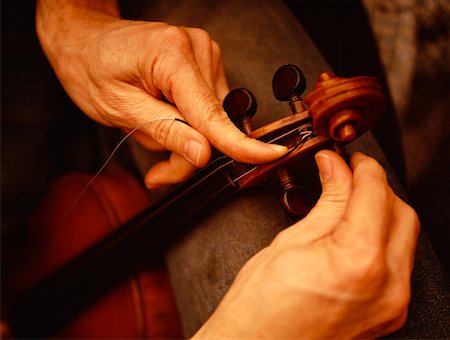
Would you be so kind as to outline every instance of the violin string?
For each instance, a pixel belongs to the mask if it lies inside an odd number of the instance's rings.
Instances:
[[[167,120],[178,121],[189,125],[188,123],[180,119],[172,117],[158,117],[160,118],[155,118],[147,121],[141,124],[134,128],[123,137],[115,147],[109,155],[104,163],[83,188],[75,199],[70,207],[67,211],[63,218],[64,221],[76,206],[82,197],[92,184],[98,177],[109,163],[120,147],[128,138],[138,130],[148,124],[158,121],[163,121]]]
[[[113,157],[116,153],[120,147],[131,135],[144,126],[151,123],[158,121],[170,120],[174,121],[178,121],[183,123],[189,125],[187,122],[177,118],[169,117],[160,117],[158,118],[152,119],[141,124],[134,128],[123,137],[115,147],[109,155],[106,160],[85,186],[83,188],[75,199],[70,207],[64,216],[63,220],[65,220],[75,207],[86,192],[110,162]],[[298,126],[281,135],[265,143],[271,144],[280,139],[293,132],[294,131],[298,130]],[[250,173],[256,169],[256,166],[237,178],[232,182],[234,183],[247,174]],[[217,159],[212,161],[214,163]]]
[[[237,182],[244,177],[256,170],[258,166],[256,164],[255,166],[251,168],[247,171],[236,178],[232,180],[232,182],[233,184]],[[284,155],[281,157],[283,158],[287,156],[302,146],[307,141],[304,141],[303,139],[291,149]],[[290,130],[291,132],[296,130],[299,128],[294,129]],[[266,142],[270,144],[273,140]],[[276,161],[279,159],[275,160]]]
[[[268,141],[267,144],[270,144],[296,131],[298,131],[300,135],[301,139],[299,143],[297,144],[283,156],[281,157],[285,157],[293,152],[304,144],[311,138],[315,136],[315,135],[312,129],[306,131],[304,127],[308,127],[308,128],[313,126],[310,124],[305,124],[305,125],[298,127],[296,127],[279,136],[276,137]],[[239,176],[233,180],[232,181],[233,184],[237,182],[242,178],[246,176],[256,170],[257,166],[254,166],[244,173]],[[275,160],[276,161],[279,159]]]
[[[265,143],[270,144],[271,144],[296,131],[297,129],[298,131],[302,137],[302,141],[306,132],[307,136],[304,137],[307,137],[314,135],[314,133],[312,130],[312,124],[305,124],[299,127],[298,126],[290,130],[289,130],[283,134],[276,137]],[[306,131],[303,130],[305,130],[304,127],[308,127],[307,128],[311,127],[311,131],[304,132]]]

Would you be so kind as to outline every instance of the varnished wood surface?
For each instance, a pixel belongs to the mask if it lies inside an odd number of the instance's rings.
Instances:
[[[286,126],[305,119],[309,118],[309,114],[305,111],[300,113],[294,114],[288,116],[275,121],[261,127],[253,131],[248,136],[252,138],[258,139],[265,135],[270,131],[273,132],[277,132]]]
[[[299,24],[281,2],[273,0],[249,1],[230,0],[194,1],[187,0],[179,1],[166,0],[148,3],[135,13],[136,17],[164,21],[174,24],[200,27],[206,29],[222,48],[224,64],[230,87],[245,87],[253,92],[258,102],[258,111],[253,120],[256,128],[290,114],[289,105],[275,100],[272,94],[271,83],[273,74],[280,65],[290,63],[298,65],[304,71],[308,84],[306,92],[310,91],[319,74],[330,69]],[[282,210],[277,194],[270,188],[256,188],[240,195],[236,199],[227,202],[217,211],[206,213],[204,217],[186,238],[167,253],[167,259],[186,337],[192,335],[208,317],[228,288],[237,272],[246,260],[271,241],[278,231],[292,222]],[[408,323],[395,337],[418,337],[432,334],[436,337],[442,336],[443,329],[441,313],[448,311],[448,283],[425,234],[421,233],[413,280],[413,299]],[[349,146],[350,151],[360,150],[378,159],[388,172],[389,181],[399,195],[405,198],[404,193],[378,145],[369,131]],[[143,172],[151,161],[141,150],[133,149]]]

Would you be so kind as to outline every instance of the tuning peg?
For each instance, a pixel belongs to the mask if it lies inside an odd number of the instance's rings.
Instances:
[[[296,65],[288,64],[281,67],[275,72],[272,83],[273,92],[276,98],[281,101],[289,101],[290,106],[293,114],[305,111],[301,96],[306,88],[306,80],[302,71]],[[288,169],[283,168],[278,170],[278,177],[281,188],[281,202],[287,213],[292,217],[299,219],[304,217],[310,209],[305,202],[305,198],[303,194],[303,190],[295,184],[294,177]],[[308,122],[303,129],[309,130],[311,126]]]
[[[282,205],[285,210],[291,217],[299,220],[303,218],[307,215],[311,208],[311,204],[304,194],[303,189],[296,184],[293,176],[289,170],[285,168],[278,169],[278,175],[279,181],[281,188],[281,193],[280,197]]]
[[[281,101],[289,101],[293,113],[301,112],[305,110],[301,96],[306,88],[306,80],[304,74],[297,65],[287,64],[279,68],[274,75],[272,83],[273,92],[276,98]]]
[[[290,106],[293,114],[305,111],[301,96],[306,88],[306,80],[302,71],[295,65],[288,64],[279,68],[274,75],[272,83],[273,92],[276,98],[281,101],[289,101]],[[310,209],[310,206],[306,203],[304,194],[302,188],[296,185],[294,177],[290,170],[286,168],[278,169],[278,177],[281,188],[281,201],[282,205],[286,211],[291,217],[299,219],[304,218]],[[307,122],[299,132],[304,131],[312,131],[311,124]]]
[[[252,93],[248,90],[243,88],[238,88],[229,92],[225,98],[223,105],[224,109],[227,113],[230,118],[241,130],[247,134],[253,131],[253,125],[250,119],[256,114],[257,105],[256,100]]]

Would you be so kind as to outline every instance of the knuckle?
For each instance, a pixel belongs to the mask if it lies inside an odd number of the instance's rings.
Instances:
[[[191,30],[190,34],[194,36],[193,37],[195,54],[201,57],[202,63],[206,63],[209,68],[211,66],[213,53],[212,40],[208,32],[202,29],[195,28],[193,32]]]
[[[390,312],[392,316],[393,319],[397,319],[400,318],[407,312],[410,300],[410,295],[408,290],[408,293],[404,293],[397,297],[392,303]]]
[[[216,41],[212,40],[212,49],[213,53],[218,60],[222,59],[221,58],[222,52],[220,46]]]
[[[107,124],[112,126],[123,127],[127,127],[131,124],[136,124],[135,117],[132,112],[132,107],[128,105],[127,101],[121,94],[120,90],[118,91],[114,89],[104,87],[98,92],[95,100],[95,104],[96,110]]]
[[[161,45],[160,52],[151,71],[153,84],[160,89],[170,89],[176,84],[180,82],[179,78],[184,76],[183,70],[191,61],[193,57],[193,48],[191,42],[190,37],[185,28],[171,25],[167,25],[160,28],[160,35]]]
[[[167,45],[171,47],[172,50],[183,52],[187,52],[191,50],[191,41],[188,32],[184,28],[177,26],[168,25],[167,27],[164,27],[164,37]]]
[[[211,44],[212,39],[211,38],[209,34],[206,30],[199,28],[190,28],[190,31],[195,37],[197,39],[201,42],[209,44]]]
[[[410,281],[406,281],[396,285],[395,288],[391,288],[390,292],[388,293],[389,299],[387,299],[389,305],[386,307],[387,315],[389,320],[395,320],[407,314],[408,309],[411,297],[411,288],[409,282]]]
[[[206,121],[211,122],[231,122],[228,116],[220,104],[217,100],[214,100],[210,105],[206,107],[205,118]]]
[[[174,139],[176,135],[175,130],[174,132],[175,126],[175,121],[171,120],[172,121],[167,121],[159,121],[155,122],[154,127],[151,131],[152,137],[166,149],[173,149],[171,147],[174,143]]]
[[[357,289],[361,288],[368,291],[372,288],[376,290],[384,283],[387,275],[387,270],[384,258],[379,252],[375,250],[362,249],[357,252],[353,252],[345,259],[342,271],[344,281],[349,282]]]
[[[410,228],[412,229],[409,229],[415,233],[415,234],[419,234],[421,228],[421,224],[420,219],[416,211],[409,205],[403,201],[399,198],[397,198],[397,201],[399,205],[397,212],[401,218],[401,223]]]
[[[390,328],[389,329],[389,333],[391,333],[400,329],[406,324],[408,314],[406,309],[398,318],[393,321]]]
[[[205,107],[198,122],[198,129],[203,131],[207,129],[209,125],[213,124],[217,124],[222,126],[226,126],[231,122],[228,116],[223,109],[219,102],[214,98],[202,101],[206,103]]]
[[[417,231],[419,231],[421,227],[421,223],[419,217],[417,213],[411,206],[407,205],[406,204],[405,213],[404,215],[408,217],[411,222],[411,224],[415,227]]]

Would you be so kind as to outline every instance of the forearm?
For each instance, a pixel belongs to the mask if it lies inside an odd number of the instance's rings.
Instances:
[[[40,0],[37,2],[36,15],[36,30],[43,49],[53,67],[58,68],[58,60],[64,56],[69,55],[75,51],[81,51],[89,35],[95,28],[120,17],[117,1],[111,0]]]

